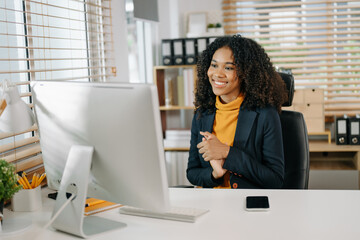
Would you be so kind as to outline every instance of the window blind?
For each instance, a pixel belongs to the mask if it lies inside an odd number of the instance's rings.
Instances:
[[[32,107],[30,87],[30,81],[52,80],[61,81],[108,81],[117,74],[114,65],[111,14],[111,0],[6,0],[0,2],[0,82],[6,79],[18,86],[22,99]],[[0,133],[0,157],[15,164],[17,171],[27,171],[30,175],[36,172],[40,173],[44,172],[37,126],[35,125],[31,128],[21,133]]]
[[[255,40],[264,47],[275,66],[282,68],[291,69],[295,79],[295,88],[302,88],[308,87],[317,88],[323,88],[325,92],[324,99],[325,116],[331,120],[335,116],[347,115],[352,116],[360,113],[360,2],[343,0],[288,0],[284,1],[272,0],[255,0],[251,1],[229,0],[222,0],[225,33],[230,35],[239,33],[244,36]]]

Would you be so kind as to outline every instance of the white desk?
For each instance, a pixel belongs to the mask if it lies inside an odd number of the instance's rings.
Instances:
[[[181,189],[175,188],[170,190],[171,201],[173,205],[189,207],[207,208],[211,210],[195,223],[190,223],[122,215],[118,213],[118,209],[113,210],[98,214],[98,216],[126,223],[128,227],[100,235],[90,239],[104,239],[108,240],[115,239],[157,239],[164,239],[168,240],[179,239],[205,239],[205,240],[230,238],[235,239],[268,239],[285,240],[308,239],[314,240],[323,239],[330,240],[353,239],[360,240],[360,190],[267,190]],[[80,239],[54,230],[50,228],[45,230],[41,228],[49,221],[54,201],[45,197],[50,190],[42,188],[43,200],[43,207],[41,211],[26,213],[12,213],[5,209],[5,217],[25,217],[33,219],[33,223],[30,229],[20,235],[0,238],[1,240],[16,239],[45,239],[49,240]],[[244,208],[246,195],[269,195],[270,207],[270,212],[247,212]]]

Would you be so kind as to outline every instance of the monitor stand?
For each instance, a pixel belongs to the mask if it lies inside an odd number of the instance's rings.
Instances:
[[[90,173],[91,164],[94,147],[90,146],[85,146],[75,145],[71,147],[62,178],[54,209],[53,215],[57,213],[67,200],[66,191],[76,195],[74,199],[64,208],[52,224],[55,229],[84,238],[126,226],[126,224],[94,216],[90,216],[84,217],[85,206],[88,186],[88,181]]]

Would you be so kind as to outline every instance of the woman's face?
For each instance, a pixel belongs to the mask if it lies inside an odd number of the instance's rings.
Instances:
[[[212,87],[213,92],[216,96],[220,96],[221,100],[225,103],[229,103],[237,98],[240,92],[239,86],[240,84],[237,75],[234,60],[233,54],[232,50],[228,47],[222,47],[215,51],[214,55],[213,55],[211,63],[207,73],[209,78],[210,83]]]

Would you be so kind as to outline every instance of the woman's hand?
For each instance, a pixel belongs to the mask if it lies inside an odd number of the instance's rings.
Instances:
[[[202,142],[197,145],[198,150],[199,148],[199,152],[203,157],[205,161],[208,161],[216,159],[225,159],[228,155],[230,148],[227,144],[222,144],[219,140],[215,135],[208,132],[201,132],[200,130],[200,134],[204,137]]]
[[[211,160],[209,161],[213,169],[212,176],[216,179],[223,177],[227,170],[222,168],[225,161],[224,159],[219,159],[221,160]]]
[[[224,144],[221,143],[215,135],[211,134],[208,132],[200,132],[200,134],[204,136],[202,140],[202,142],[197,145],[198,148],[200,153],[203,153],[203,157],[205,161],[209,161],[211,166],[213,169],[212,176],[216,179],[223,177],[227,170],[223,169],[223,165],[228,154],[229,149],[228,145]],[[217,156],[226,156],[223,158],[216,158],[214,157],[219,157]],[[219,151],[221,152],[216,152]]]

